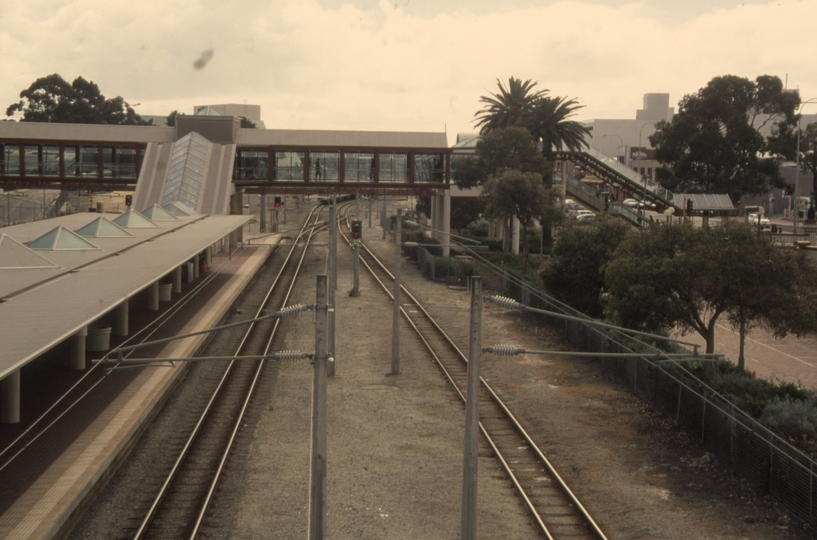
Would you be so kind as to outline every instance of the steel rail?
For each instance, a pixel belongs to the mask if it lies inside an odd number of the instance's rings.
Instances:
[[[592,517],[576,497],[538,446],[497,394],[484,379],[480,377],[481,387],[487,391],[492,402],[497,405],[514,428],[524,439],[528,447],[556,483],[559,489],[582,518],[593,536],[601,540],[607,539]],[[480,420],[480,430],[493,450],[543,534],[550,540],[554,538],[511,467],[482,422]],[[401,290],[452,349],[467,366],[468,360],[461,350],[423,306],[405,287],[401,285]],[[454,387],[461,400],[465,402],[465,396],[444,364],[401,305],[400,310],[410,325],[418,334],[447,379]],[[368,255],[391,280],[395,277],[373,252],[361,242],[361,246]],[[393,295],[389,287],[383,283],[366,261],[361,258],[365,266],[392,300]],[[351,242],[341,230],[344,238],[351,247]],[[348,216],[346,216],[347,225],[348,229]]]
[[[148,331],[147,335],[141,338],[141,342],[146,341],[172,319],[172,316],[180,310],[198,294],[207,284],[218,276],[226,262],[215,268],[172,306],[153,321],[129,337],[124,343],[131,343],[140,337],[144,332]],[[81,377],[76,381],[51,405],[21,433],[4,448],[0,452],[0,458],[7,453],[30,434],[36,427],[47,419],[69,396],[92,376],[96,375],[98,363],[93,363]],[[57,416],[31,437],[26,439],[25,443],[0,466],[1,472],[43,435],[93,391],[98,385],[105,381],[109,373],[105,373],[64,408],[59,410]]]
[[[160,505],[165,499],[173,482],[191,451],[215,405],[216,401],[225,385],[236,363],[231,361],[222,376],[172,467],[134,536],[134,540],[142,539],[155,517]],[[223,453],[213,480],[209,486],[202,506],[192,527],[192,532],[189,538],[195,538],[200,528],[222,472],[242,419],[260,374],[264,361],[260,361],[252,380],[248,394],[243,401],[239,412],[238,419],[234,424],[226,449]],[[272,294],[279,281],[284,274],[298,244],[293,244],[273,283],[268,289],[255,317],[256,318],[265,310]],[[251,323],[246,330],[236,350],[240,352],[246,343],[256,323]],[[284,304],[288,298],[295,280],[294,277],[284,300]],[[304,247],[298,265],[299,269],[306,251]],[[265,346],[267,351],[272,341],[272,333]],[[274,327],[276,330],[281,319],[275,319]],[[310,229],[309,239],[314,235],[314,228]],[[312,211],[313,217],[319,207],[315,207]],[[299,232],[298,239],[303,235]]]

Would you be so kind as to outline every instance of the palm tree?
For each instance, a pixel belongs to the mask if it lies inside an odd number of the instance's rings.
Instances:
[[[590,130],[579,122],[567,119],[575,114],[576,110],[585,107],[578,104],[576,100],[563,97],[543,97],[535,100],[526,116],[524,124],[536,141],[542,143],[542,155],[547,160],[551,160],[554,150],[565,149],[572,151],[579,151],[584,147],[588,145],[584,138],[590,135]]]
[[[585,137],[590,135],[590,131],[587,127],[576,121],[567,119],[574,115],[575,111],[583,107],[574,99],[568,99],[564,97],[540,97],[533,102],[524,120],[524,126],[528,129],[535,140],[542,145],[542,155],[549,166],[545,176],[545,185],[552,185],[552,167],[554,150],[566,149],[574,152],[581,151],[583,147],[588,146]]]
[[[499,93],[481,97],[480,102],[485,104],[484,108],[475,114],[478,118],[477,125],[482,135],[494,130],[522,124],[530,109],[533,102],[538,99],[543,98],[547,90],[532,92],[537,83],[530,80],[523,81],[510,76],[507,89],[498,78],[497,83],[499,87]]]

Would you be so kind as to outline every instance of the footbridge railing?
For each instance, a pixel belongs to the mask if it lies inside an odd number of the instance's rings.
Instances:
[[[607,155],[594,148],[590,148],[583,152],[558,151],[553,155],[556,160],[569,161],[577,165],[589,173],[616,187],[631,193],[633,198],[647,201],[657,206],[659,211],[672,207],[679,211],[683,210],[674,204],[674,193],[647,179],[643,179],[639,173],[621,163],[615,158]]]

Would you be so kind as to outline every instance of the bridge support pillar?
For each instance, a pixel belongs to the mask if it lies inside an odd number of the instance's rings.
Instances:
[[[520,238],[520,222],[516,217],[512,217],[512,254],[519,254]]]
[[[16,369],[0,381],[0,422],[10,424],[20,422],[20,369]]]
[[[442,256],[446,257],[450,257],[450,209],[451,203],[450,192],[447,190],[442,190],[441,192],[431,197],[432,230],[432,237],[439,241],[442,246]]]
[[[260,207],[259,211],[260,223],[260,232],[263,233],[269,232],[267,230],[267,199],[266,194],[260,194]]]

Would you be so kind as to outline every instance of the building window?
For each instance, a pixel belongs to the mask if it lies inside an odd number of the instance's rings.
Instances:
[[[240,149],[237,154],[235,167],[233,176],[235,180],[267,180],[269,154],[266,149]]]
[[[373,153],[349,152],[344,154],[344,177],[346,181],[357,182],[373,182],[375,175],[375,159]]]
[[[444,183],[444,156],[441,154],[415,154],[415,182],[422,183]]]
[[[273,179],[280,181],[304,181],[304,152],[284,151],[275,151],[273,161]]]
[[[339,168],[340,152],[322,152],[312,151],[309,155],[309,162],[310,180],[319,181],[339,181]]]
[[[408,181],[408,158],[407,154],[401,154],[381,153],[379,163],[379,182],[400,182],[404,183]]]

